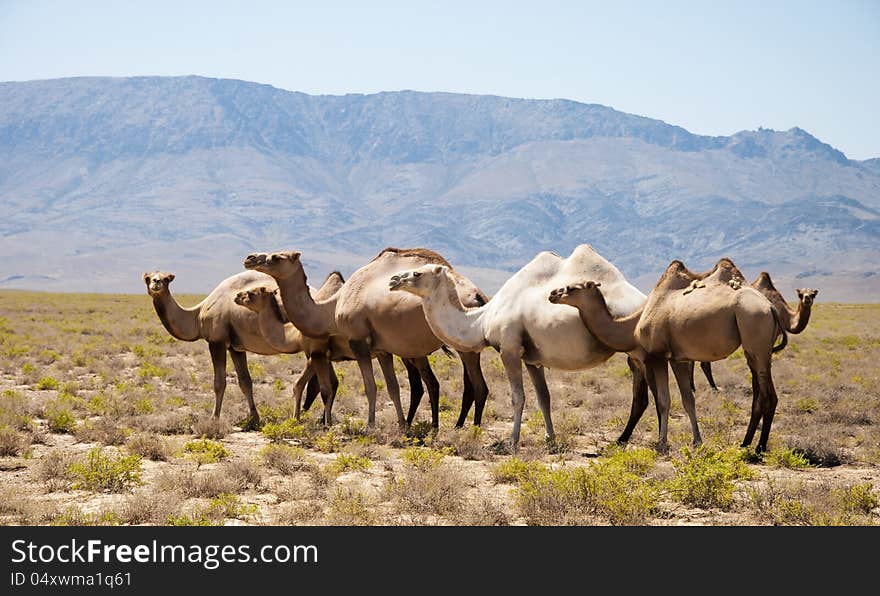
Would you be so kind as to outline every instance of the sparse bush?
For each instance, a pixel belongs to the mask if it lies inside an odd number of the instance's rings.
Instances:
[[[362,492],[355,490],[350,487],[337,487],[331,496],[327,514],[325,518],[327,524],[335,526],[373,526],[376,522],[376,516],[374,512],[374,506],[370,499]]]
[[[140,491],[140,492],[127,496],[121,508],[120,517],[122,523],[134,525],[149,524],[162,525],[178,506],[181,498],[174,492],[158,493],[154,492]]]
[[[230,518],[235,519],[245,519],[258,513],[255,505],[243,503],[238,495],[229,493],[222,493],[211,499],[207,507],[203,510],[205,517],[218,521]]]
[[[156,433],[142,432],[133,435],[126,441],[126,448],[130,453],[135,454],[153,461],[167,461],[170,450],[167,441],[162,437]]]
[[[255,488],[259,487],[262,481],[262,473],[257,465],[252,461],[248,459],[241,459],[223,463],[219,471],[223,474],[231,481],[235,483],[236,489],[234,492],[239,492],[248,488]]]
[[[276,470],[282,474],[289,475],[301,470],[308,465],[305,460],[305,452],[302,448],[281,444],[273,443],[265,446],[260,452],[266,465]]]
[[[165,492],[177,491],[185,498],[212,498],[224,493],[234,493],[242,490],[241,485],[234,479],[227,477],[222,470],[199,471],[185,470],[176,470],[162,473],[156,479],[156,489]]]
[[[28,450],[30,443],[27,436],[7,426],[0,426],[0,456],[17,456]]]
[[[211,417],[201,419],[194,424],[192,428],[193,433],[201,438],[218,439],[222,439],[232,431],[232,427],[230,423],[224,419]]]
[[[425,447],[410,447],[404,450],[402,457],[405,463],[414,468],[425,471],[439,467],[446,456],[451,454],[453,450],[449,447],[438,450]]]
[[[444,461],[445,453],[427,448],[411,447],[404,452],[405,467],[401,476],[392,478],[386,487],[397,508],[406,513],[444,515],[455,515],[463,509],[465,502],[466,484],[460,472]]]
[[[125,429],[115,424],[112,419],[106,418],[98,418],[100,419],[86,421],[76,426],[73,433],[79,441],[88,443],[93,442],[101,443],[104,445],[120,445],[124,443],[127,437],[127,433]]]
[[[141,456],[133,455],[124,456],[120,455],[115,456],[104,455],[99,447],[89,451],[85,461],[76,461],[69,466],[69,472],[74,481],[73,487],[96,491],[119,492],[127,490],[133,486],[142,484],[141,475]]]
[[[47,489],[51,492],[64,489],[69,486],[72,476],[69,469],[74,459],[73,455],[61,449],[53,449],[44,455],[39,461],[36,466],[36,475],[37,479],[46,483]]]
[[[452,444],[455,454],[467,460],[483,460],[490,456],[487,449],[483,444],[483,431],[481,427],[477,426],[472,426],[466,429],[457,429],[454,434]]]

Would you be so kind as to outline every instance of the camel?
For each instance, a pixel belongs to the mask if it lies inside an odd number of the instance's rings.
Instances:
[[[298,252],[254,253],[244,259],[245,268],[262,272],[275,277],[288,319],[306,335],[315,338],[338,337],[350,346],[362,374],[368,405],[368,426],[375,425],[376,395],[377,391],[372,364],[373,356],[378,360],[401,429],[412,425],[422,394],[412,394],[408,415],[404,418],[399,393],[399,386],[393,369],[393,354],[414,366],[428,390],[432,415],[432,428],[439,429],[439,385],[426,356],[444,347],[428,326],[419,300],[414,297],[389,293],[386,280],[398,269],[438,262],[452,269],[451,265],[438,253],[422,248],[403,249],[390,247],[383,250],[367,264],[355,271],[339,291],[329,300],[314,300],[306,290],[307,278]],[[463,426],[472,404],[474,408],[474,424],[479,426],[488,391],[481,369],[479,352],[459,351],[464,371],[464,387],[461,412],[456,427]],[[474,306],[485,304],[489,298],[467,278],[454,271],[458,294],[464,303]]]
[[[260,419],[253,397],[253,385],[247,365],[246,351],[267,356],[280,353],[260,334],[257,314],[236,304],[233,299],[239,291],[262,286],[277,287],[271,276],[251,271],[238,273],[223,280],[204,300],[191,307],[182,307],[171,294],[170,285],[175,278],[173,273],[155,271],[142,275],[161,323],[172,336],[181,341],[197,341],[203,338],[208,344],[213,366],[215,402],[212,417],[219,418],[226,386],[227,350],[232,360],[240,389],[246,398],[251,413],[243,430],[259,429]],[[319,357],[317,362],[309,360],[295,384],[300,392],[303,385],[310,383],[316,368],[320,369],[319,379],[326,374],[322,394],[325,401],[332,401],[330,372],[323,367]],[[335,276],[330,276],[325,283],[328,292],[341,285]]]
[[[607,293],[598,288],[604,284],[593,280],[558,289],[551,295],[550,300],[576,307],[584,326],[622,351],[640,352],[661,419],[661,447],[665,447],[668,424],[669,398],[667,362],[710,361],[724,359],[742,345],[752,375],[753,401],[750,421],[741,447],[748,447],[752,442],[758,423],[763,422],[756,452],[765,452],[777,401],[771,373],[771,354],[785,347],[787,336],[775,308],[760,292],[749,286],[741,286],[732,272],[732,262],[723,258],[710,275],[700,278],[689,271],[681,261],[674,261],[668,266],[641,309],[627,317],[616,317],[607,304]],[[691,385],[678,371],[676,377],[682,390]],[[774,341],[782,334],[782,343],[774,348]]]
[[[810,288],[800,288],[796,290],[798,298],[798,306],[796,310],[792,310],[782,295],[776,288],[767,272],[763,270],[750,286],[762,293],[775,307],[782,325],[789,334],[799,334],[807,327],[811,314],[812,306],[818,290]],[[702,361],[701,368],[710,386],[714,390],[718,389],[713,377],[711,363]]]
[[[327,340],[317,340],[304,335],[292,323],[288,322],[278,306],[280,301],[275,299],[278,291],[265,287],[257,288],[238,292],[234,299],[236,303],[257,313],[260,331],[273,348],[283,353],[296,353],[302,350],[308,354],[320,351],[326,353],[331,362],[355,360],[355,356],[348,345],[334,336]],[[406,360],[405,365],[409,374],[412,391],[419,394],[419,399],[424,391],[418,371],[410,362]],[[302,383],[294,387],[295,405],[295,418],[300,420],[301,412]],[[308,393],[302,411],[307,411],[316,396]],[[334,372],[331,377],[333,388],[332,392],[335,397],[338,380]],[[316,299],[322,299],[322,293],[318,292]],[[325,423],[333,422],[325,416]],[[329,409],[325,403],[325,412]]]
[[[508,447],[515,452],[518,448],[525,396],[522,369],[524,363],[535,389],[540,410],[543,415],[547,441],[552,443],[554,437],[549,394],[543,367],[576,370],[592,368],[608,360],[616,352],[602,343],[584,327],[574,310],[549,303],[546,294],[553,288],[590,276],[601,280],[609,290],[609,304],[616,316],[628,315],[638,309],[646,299],[645,295],[627,281],[618,269],[596,252],[590,245],[581,244],[566,258],[549,251],[541,252],[506,281],[486,305],[471,308],[458,298],[454,276],[448,267],[434,264],[399,272],[388,281],[391,290],[420,296],[428,323],[438,338],[455,349],[476,352],[491,346],[499,352],[509,380],[514,416]],[[633,415],[641,394],[647,402],[647,387],[643,373],[628,359],[633,375]]]

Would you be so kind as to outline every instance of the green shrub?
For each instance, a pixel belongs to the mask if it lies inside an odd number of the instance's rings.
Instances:
[[[102,454],[101,449],[97,447],[89,451],[85,461],[78,461],[69,465],[69,472],[74,481],[73,487],[96,491],[119,492],[126,490],[135,485],[142,484],[141,475],[141,457],[136,455],[123,456],[119,455],[115,457]]]
[[[229,493],[222,493],[211,499],[211,500],[204,512],[205,516],[212,519],[220,520],[228,518],[240,519],[257,514],[257,509],[256,505],[242,503],[241,499],[237,495]]]
[[[74,431],[77,423],[76,419],[69,409],[59,405],[55,405],[46,411],[47,424],[50,431],[56,433],[70,433]]]
[[[587,467],[564,468],[553,470],[543,467],[525,471],[520,465],[520,480],[515,495],[518,508],[530,524],[537,525],[582,524],[590,522],[618,525],[641,525],[656,508],[661,493],[658,481],[641,476],[652,468],[656,453],[647,449],[635,449],[631,451],[619,450]]]
[[[731,448],[719,451],[704,445],[694,450],[686,447],[681,450],[681,457],[672,461],[677,475],[669,484],[673,495],[682,502],[703,508],[716,507],[726,510],[733,502],[734,480],[750,479],[753,475],[744,460],[744,450]]]
[[[492,469],[492,474],[496,483],[519,483],[534,474],[546,472],[546,467],[539,462],[531,461],[525,461],[516,457],[510,457],[510,458],[496,465]]]
[[[371,467],[372,463],[368,458],[358,456],[345,453],[340,453],[335,461],[331,465],[333,470],[338,474],[350,471],[366,471]]]
[[[402,457],[405,463],[412,467],[422,470],[427,470],[437,468],[442,462],[445,457],[453,452],[452,447],[446,447],[440,450],[424,447],[409,447],[404,450]]]
[[[191,441],[184,444],[183,449],[185,455],[195,461],[199,465],[219,462],[229,456],[229,452],[222,443],[205,438]]]
[[[763,457],[763,462],[773,467],[779,467],[791,469],[800,469],[814,467],[808,458],[800,451],[788,448],[783,449],[779,448],[765,453]]]
[[[281,422],[268,422],[263,425],[261,431],[271,442],[279,442],[285,440],[305,440],[308,434],[306,428],[301,424],[291,417]]]
[[[52,377],[46,376],[39,379],[37,386],[37,390],[57,390],[59,387],[59,382]]]
[[[320,451],[326,453],[333,453],[339,450],[341,443],[339,438],[331,428],[325,433],[319,436],[314,442],[314,446]]]

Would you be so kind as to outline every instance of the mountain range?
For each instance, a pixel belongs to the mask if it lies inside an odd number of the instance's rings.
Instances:
[[[567,255],[576,244],[590,243],[647,294],[669,261],[681,258],[692,270],[706,270],[721,256],[731,257],[750,279],[766,269],[791,300],[794,287],[818,287],[820,301],[880,301],[880,159],[856,161],[801,129],[744,131],[728,136],[701,136],[662,121],[579,102],[407,91],[335,96],[310,95],[246,81],[192,77],[76,78],[0,83],[0,287],[79,292],[144,292],[141,273],[155,269],[175,272],[177,292],[207,292],[223,278],[241,270],[241,259],[251,251],[300,250],[314,286],[333,268],[347,275],[387,246],[423,246],[439,251],[489,293],[543,249]]]

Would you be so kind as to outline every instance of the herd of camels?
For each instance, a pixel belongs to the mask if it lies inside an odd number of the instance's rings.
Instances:
[[[543,369],[581,370],[599,366],[617,352],[625,352],[632,375],[632,403],[629,419],[617,442],[626,443],[649,402],[649,388],[655,400],[659,424],[658,452],[666,452],[670,401],[668,369],[672,369],[692,429],[694,446],[701,443],[694,397],[694,363],[699,362],[711,386],[716,388],[709,363],[726,358],[741,346],[751,373],[753,396],[751,414],[742,446],[749,447],[760,423],[761,431],[756,450],[765,452],[777,402],[771,371],[771,355],[786,346],[788,333],[800,333],[807,326],[817,289],[798,289],[798,306],[793,311],[764,271],[750,286],[731,260],[723,258],[709,272],[693,273],[679,259],[670,263],[648,296],[629,283],[617,268],[586,244],[581,244],[566,259],[552,252],[543,251],[508,279],[491,299],[438,253],[422,248],[387,248],[345,280],[337,271],[329,275],[319,289],[309,286],[299,252],[255,253],[244,258],[245,270],[222,281],[204,300],[189,308],[181,306],[169,291],[174,274],[156,271],[143,276],[160,322],[173,337],[185,341],[207,340],[213,365],[215,402],[212,416],[219,417],[226,386],[227,351],[251,411],[244,430],[260,427],[246,352],[265,355],[303,353],[307,363],[292,387],[297,419],[319,394],[324,402],[323,423],[332,424],[332,408],[338,382],[332,362],[355,360],[359,366],[368,403],[368,425],[375,425],[377,389],[372,360],[377,360],[401,428],[409,428],[427,387],[433,428],[439,428],[439,385],[427,357],[439,349],[457,352],[463,367],[463,394],[457,426],[462,426],[473,406],[473,425],[480,425],[489,391],[481,369],[480,352],[489,346],[499,353],[510,384],[514,420],[508,447],[517,451],[524,404],[523,363],[534,387],[549,442],[554,440],[549,391]],[[410,390],[409,412],[404,417],[392,356],[399,356],[408,373]]]

